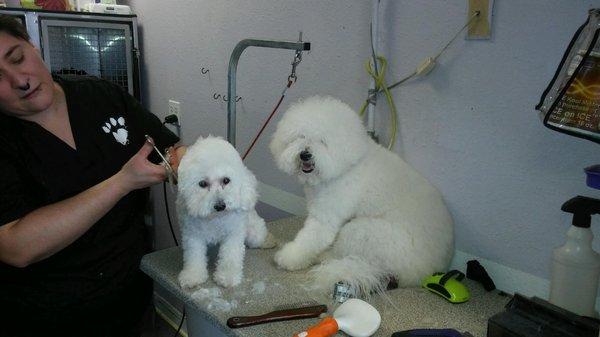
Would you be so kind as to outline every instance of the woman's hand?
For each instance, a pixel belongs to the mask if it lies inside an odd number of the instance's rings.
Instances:
[[[166,169],[162,166],[151,163],[148,159],[149,154],[153,151],[154,147],[151,143],[145,142],[141,149],[127,162],[117,174],[120,179],[120,183],[125,190],[126,193],[137,189],[141,189],[161,182],[166,179]]]
[[[177,174],[178,171],[178,167],[180,163],[182,157],[183,157],[187,150],[187,146],[178,146],[174,147],[171,147],[167,148],[166,152],[168,161],[170,165]]]

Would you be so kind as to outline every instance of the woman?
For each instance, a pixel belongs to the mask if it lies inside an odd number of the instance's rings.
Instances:
[[[139,260],[149,247],[143,217],[148,198],[148,187],[165,180],[165,168],[148,160],[153,148],[145,140],[144,135],[149,134],[160,148],[171,146],[179,140],[136,101],[118,87],[105,81],[92,78],[66,78],[52,77],[22,26],[11,17],[0,16],[0,321],[0,336],[139,336],[139,322],[151,296],[151,283],[139,270]],[[171,147],[174,168],[186,147]]]

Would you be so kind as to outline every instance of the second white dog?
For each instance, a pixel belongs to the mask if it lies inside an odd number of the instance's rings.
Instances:
[[[453,255],[453,222],[439,192],[426,179],[394,153],[380,146],[369,138],[358,116],[347,104],[330,97],[312,97],[291,106],[279,123],[271,144],[271,150],[278,165],[282,170],[297,177],[304,186],[307,200],[308,214],[304,225],[293,241],[286,244],[274,257],[278,265],[289,270],[303,269],[320,260],[324,262],[315,270],[315,288],[331,291],[337,281],[346,282],[353,290],[364,294],[383,289],[392,276],[402,286],[417,286],[425,276],[440,271],[445,271]]]
[[[195,144],[189,147],[178,168],[178,183],[177,214],[182,233],[183,261],[183,268],[179,275],[180,287],[192,288],[205,282],[208,278],[207,257],[207,246],[215,244],[220,244],[214,279],[217,284],[226,287],[236,286],[242,281],[245,244],[252,248],[271,248],[275,246],[275,241],[266,228],[264,220],[254,211],[257,198],[256,186],[257,182],[255,177],[245,166],[235,148],[221,138],[209,137],[198,139]]]

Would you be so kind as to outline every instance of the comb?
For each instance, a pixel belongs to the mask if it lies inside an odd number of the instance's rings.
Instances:
[[[314,318],[318,317],[322,314],[327,312],[327,305],[313,305],[311,306],[306,306],[277,310],[262,315],[252,316],[240,316],[232,317],[227,320],[227,326],[231,328],[240,328],[255,325],[281,321],[295,320],[299,319]]]

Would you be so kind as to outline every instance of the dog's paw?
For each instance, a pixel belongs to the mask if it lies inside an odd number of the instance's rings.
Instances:
[[[207,272],[203,272],[199,270],[195,269],[185,269],[180,272],[178,279],[181,288],[188,289],[193,288],[205,282],[208,278]]]
[[[275,261],[279,267],[291,271],[304,269],[310,266],[312,262],[312,258],[308,255],[306,249],[294,242],[290,242],[285,244],[282,249],[275,254]]]
[[[264,240],[260,246],[259,248],[264,249],[271,249],[277,247],[278,245],[277,239],[270,233],[267,233],[267,234]]]
[[[239,271],[228,270],[218,269],[215,273],[213,278],[215,282],[219,285],[223,287],[227,287],[227,288],[236,286],[240,284],[242,280],[242,273]]]

